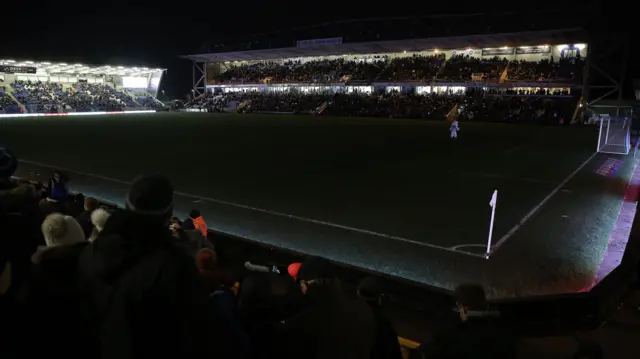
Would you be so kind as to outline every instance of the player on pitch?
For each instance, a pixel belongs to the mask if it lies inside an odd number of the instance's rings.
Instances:
[[[460,129],[459,127],[458,120],[456,119],[451,123],[450,130],[450,138],[453,139],[457,139],[457,134]]]

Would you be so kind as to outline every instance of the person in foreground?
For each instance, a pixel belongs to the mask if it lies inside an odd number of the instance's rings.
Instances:
[[[161,176],[146,176],[135,179],[125,201],[126,205],[124,210],[113,213],[96,240],[87,246],[79,261],[79,273],[85,313],[87,320],[87,340],[93,340],[95,350],[94,357],[109,358],[213,358],[224,349],[225,342],[220,333],[216,333],[215,317],[207,300],[207,293],[200,278],[193,259],[176,245],[168,227],[173,208],[173,189],[168,179]]]
[[[299,315],[285,322],[281,338],[285,341],[280,348],[286,352],[280,357],[289,358],[364,359],[370,359],[375,337],[375,320],[371,310],[364,301],[349,299],[343,294],[340,283],[333,273],[331,265],[327,260],[317,257],[309,257],[302,263],[296,277],[302,292],[308,303]]]
[[[483,287],[473,284],[465,284],[457,287],[454,294],[460,316],[460,320],[454,327],[435,333],[433,340],[421,349],[427,358],[447,358],[452,359],[487,358],[516,359],[515,338],[509,332],[500,326],[497,316],[488,311],[488,304]]]

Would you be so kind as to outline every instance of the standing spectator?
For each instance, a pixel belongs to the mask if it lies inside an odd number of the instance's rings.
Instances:
[[[167,225],[173,209],[173,188],[168,179],[161,176],[146,176],[135,179],[125,200],[125,209],[112,214],[98,238],[87,247],[80,258],[79,267],[82,282],[81,287],[86,288],[83,301],[88,305],[84,310],[87,319],[88,341],[92,339],[96,349],[88,357],[113,358],[165,358],[169,357],[191,359],[216,358],[216,352],[224,352],[225,341],[216,330],[215,316],[206,300],[207,294],[192,258],[176,245]]]
[[[98,237],[99,233],[103,230],[105,226],[107,221],[111,214],[104,209],[98,208],[91,213],[91,223],[93,227],[91,235],[88,239],[91,243]]]
[[[391,323],[386,317],[383,312],[384,290],[384,286],[380,279],[372,276],[368,276],[359,283],[357,290],[358,296],[366,301],[372,309],[376,324],[376,336],[371,358],[390,359],[402,359],[402,353],[398,339],[398,335]]]
[[[206,224],[201,215],[199,210],[194,209],[190,212],[189,217],[185,220],[183,224],[183,228],[189,230],[196,230],[200,232],[202,236],[206,238],[208,234],[208,229]]]
[[[59,171],[55,171],[53,176],[49,181],[49,195],[40,202],[40,210],[46,215],[54,213],[67,213],[68,186],[67,188],[68,177]]]
[[[207,248],[213,251],[215,249],[213,245],[206,237],[202,236],[201,232],[196,230],[190,230],[184,229],[180,220],[176,217],[172,217],[170,228],[172,234],[177,240],[177,244],[181,247],[191,256],[195,259],[198,251],[204,248]]]
[[[72,217],[63,215],[59,213],[55,213],[47,216],[41,226],[46,245],[48,247],[71,244],[85,241],[85,237],[82,228],[76,220]]]
[[[348,299],[343,293],[339,282],[334,275],[329,262],[324,259],[316,257],[310,257],[303,262],[297,274],[297,278],[301,291],[309,302],[307,307],[297,316],[286,322],[282,335],[282,349],[285,358],[360,359],[370,359],[375,337],[375,323],[371,309],[361,301]]]
[[[65,201],[68,196],[68,188],[67,186],[69,179],[65,174],[58,170],[56,170],[53,175],[53,176],[49,181],[49,198],[59,201]]]
[[[25,357],[39,357],[47,355],[62,356],[69,358],[84,358],[86,354],[85,342],[80,342],[69,345],[66,338],[73,337],[79,337],[83,330],[77,290],[77,269],[78,259],[87,242],[80,226],[72,217],[55,213],[48,216],[42,224],[42,231],[46,241],[46,246],[39,247],[32,257],[32,275],[24,295],[24,334],[27,338],[32,337],[38,339],[38,345],[23,347],[21,353]],[[60,330],[60,323],[64,323],[64,330]]]
[[[98,202],[96,198],[90,197],[86,197],[84,200],[84,210],[81,214],[76,217],[76,219],[82,228],[85,235],[85,238],[89,238],[91,236],[93,229],[93,225],[91,220],[91,216],[94,210],[98,209]]]

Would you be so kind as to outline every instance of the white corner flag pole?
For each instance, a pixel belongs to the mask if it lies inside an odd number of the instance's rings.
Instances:
[[[491,248],[492,236],[495,214],[498,191],[494,190],[493,194],[489,203],[489,204],[492,208],[489,229],[488,241],[485,256],[486,259],[488,259],[490,254]]]

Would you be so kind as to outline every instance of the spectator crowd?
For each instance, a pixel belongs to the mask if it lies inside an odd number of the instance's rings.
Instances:
[[[258,92],[230,93],[214,96],[210,94],[193,102],[188,106],[206,109],[210,112],[220,112],[229,111],[228,103],[232,101],[245,104],[236,111],[244,113],[295,113],[321,115],[428,119],[443,120],[456,104],[460,120],[499,122],[534,122],[548,124],[564,124],[570,119],[577,104],[577,100],[561,91],[538,90],[533,93],[523,90],[487,90],[472,88],[461,92],[450,92],[421,94],[390,92],[382,92],[373,94],[359,93],[312,93],[290,92]]]
[[[398,81],[419,81],[423,82],[440,81],[458,82],[481,81],[498,81],[503,73],[507,69],[507,79],[511,81],[542,81],[547,82],[556,81],[579,82],[582,78],[582,72],[585,62],[581,57],[553,59],[553,57],[535,61],[516,60],[510,61],[505,58],[480,58],[462,54],[455,54],[446,59],[443,53],[432,55],[415,55],[396,57],[381,56],[373,58],[348,60],[343,58],[325,59],[303,61],[297,60],[256,62],[252,64],[232,65],[213,79],[215,83],[341,83],[353,81],[375,82]]]
[[[184,220],[173,216],[173,188],[168,179],[159,175],[141,176],[134,180],[124,199],[125,207],[121,209],[101,205],[96,199],[70,193],[68,187],[71,180],[64,172],[56,171],[46,185],[11,179],[19,160],[6,148],[0,148],[0,259],[0,357],[5,358],[35,358],[44,356],[74,358],[290,358],[398,359],[403,358],[396,330],[384,312],[385,283],[376,277],[364,277],[353,291],[347,290],[333,264],[322,258],[310,256],[299,262],[274,264],[232,261],[215,235],[210,234],[203,214],[193,209]],[[489,319],[469,314],[486,311],[489,307],[482,288],[475,285],[461,285],[454,294],[461,317],[434,334],[433,339],[415,352],[430,358],[470,358],[475,357],[514,358],[515,338]]]
[[[21,111],[32,112],[62,112],[71,110],[85,112],[127,108],[146,108],[155,109],[163,106],[147,93],[139,95],[135,98],[125,90],[119,90],[110,85],[81,82],[65,86],[59,83],[50,82],[17,80],[9,85],[13,96],[23,106],[22,110],[10,95],[6,86],[0,87],[0,110],[9,113],[16,113]]]

